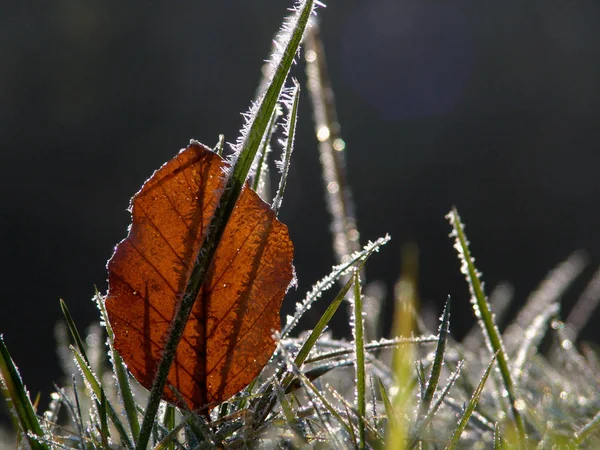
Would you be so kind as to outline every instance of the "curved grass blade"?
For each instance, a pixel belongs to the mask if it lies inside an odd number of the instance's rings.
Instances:
[[[482,392],[490,373],[496,358],[496,353],[492,358],[485,371],[466,408],[463,413],[451,438],[450,443],[446,446],[446,450],[453,450],[458,444],[460,438],[469,420],[479,401]]]
[[[2,388],[3,393],[9,405],[15,412],[19,421],[22,430],[30,446],[34,450],[49,450],[48,446],[38,441],[34,436],[44,438],[44,433],[34,410],[28,394],[22,382],[19,372],[12,359],[4,342],[2,335],[0,335],[0,372]]]
[[[300,319],[310,307],[322,294],[326,290],[333,286],[334,282],[342,275],[348,272],[356,262],[367,259],[372,253],[378,251],[380,247],[390,241],[391,237],[388,235],[378,239],[374,242],[369,242],[361,251],[353,253],[348,261],[334,267],[330,274],[315,284],[302,302],[296,305],[296,311],[293,317],[288,317],[285,325],[281,333],[281,339],[286,338],[298,323]]]
[[[354,282],[350,278],[339,292],[323,314],[315,327],[311,332],[296,355],[293,363],[298,367],[303,365],[312,349],[342,302]],[[257,423],[261,423],[275,405],[276,398],[273,395],[273,387],[270,383],[265,390],[261,398],[253,406],[258,415],[255,419]],[[357,270],[361,271],[371,254],[378,250],[379,246],[389,241],[389,236],[365,247],[364,254],[359,258],[360,264]],[[295,378],[293,373],[287,372],[282,367],[276,375],[277,380],[283,379],[280,384],[285,391]],[[294,322],[288,322],[289,326]],[[334,282],[331,279],[330,285]]]
[[[91,365],[86,353],[85,346],[76,326],[74,321],[71,316],[66,304],[63,299],[60,299],[60,306],[63,314],[67,323],[69,330],[78,350],[88,365],[91,366]]]
[[[497,353],[497,361],[510,402],[514,422],[520,442],[521,447],[524,448],[526,438],[524,421],[520,411],[517,407],[517,396],[514,383],[508,365],[508,358],[499,332],[493,320],[489,305],[480,280],[480,275],[473,263],[463,225],[457,210],[453,208],[447,216],[453,228],[451,236],[455,238],[455,247],[461,261],[461,271],[466,277],[471,294],[471,301],[475,314],[481,326],[489,348],[493,353]]]

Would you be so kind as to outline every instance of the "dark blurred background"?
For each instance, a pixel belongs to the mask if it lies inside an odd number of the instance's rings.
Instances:
[[[383,280],[390,293],[399,272],[401,244],[414,241],[420,246],[420,294],[423,304],[439,307],[449,293],[454,299],[452,332],[462,336],[472,323],[467,289],[448,235],[450,228],[444,216],[454,204],[459,208],[488,290],[506,279],[513,284],[518,305],[547,273],[575,249],[587,249],[591,263],[582,280],[564,295],[567,312],[600,260],[599,201],[600,5],[596,0],[558,1],[491,0],[483,3],[460,0],[330,0],[319,12],[332,83],[335,90],[362,242],[390,233],[394,240],[369,262],[367,278]],[[260,78],[261,63],[270,53],[271,40],[292,0],[145,2],[143,7],[115,1],[58,0],[51,2],[3,2],[0,13],[0,269],[1,291],[0,330],[32,394],[42,390],[44,407],[53,382],[60,381],[52,329],[61,317],[58,300],[64,298],[81,329],[99,318],[91,298],[95,287],[106,291],[106,264],[115,244],[127,235],[129,199],[151,173],[194,137],[212,147],[221,132],[232,143]],[[282,214],[295,243],[299,289],[284,300],[286,313],[334,263],[309,100],[304,90],[295,152]],[[342,313],[334,329],[339,336],[349,331]],[[304,82],[303,62],[294,67],[294,75]],[[588,339],[600,338],[589,328],[583,335]]]

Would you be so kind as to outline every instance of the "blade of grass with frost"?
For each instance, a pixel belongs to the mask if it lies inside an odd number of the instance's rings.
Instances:
[[[477,387],[473,393],[469,402],[463,413],[451,438],[450,443],[446,446],[446,450],[453,450],[458,444],[460,438],[479,401],[482,392],[493,366],[496,356],[497,355],[493,355]]]
[[[281,114],[281,110],[278,104],[273,112],[262,141],[249,174],[249,178],[252,178],[251,188],[265,201],[268,197],[270,191],[268,183],[268,169],[267,158],[271,151],[270,142],[276,128],[277,121]]]
[[[242,189],[255,156],[277,103],[290,69],[294,61],[310,17],[314,10],[315,0],[304,0],[295,4],[292,15],[284,21],[282,32],[275,41],[277,48],[271,59],[272,72],[267,89],[253,105],[246,116],[246,122],[234,149],[234,153],[229,160],[231,167],[227,176],[226,186],[207,229],[205,237],[191,271],[186,289],[178,307],[177,312],[171,323],[171,328],[165,343],[162,357],[156,372],[138,439],[136,445],[136,450],[146,450],[155,418],[170,368],[194,303],[200,290],[216,249]]]
[[[384,404],[384,406],[388,419],[395,416],[395,414],[393,406],[386,391],[385,387],[383,383],[379,377],[376,379],[378,380],[379,390],[381,396]]]
[[[294,143],[296,125],[298,112],[298,108],[300,89],[298,82],[293,79],[294,85],[288,99],[284,95],[283,102],[287,106],[289,111],[284,124],[284,133],[287,137],[282,155],[282,159],[276,162],[281,175],[278,189],[272,204],[272,208],[277,216],[281,205],[286,185]]]
[[[586,256],[581,252],[575,252],[550,272],[546,278],[539,286],[537,290],[530,295],[524,307],[521,308],[515,320],[508,326],[503,335],[503,339],[507,346],[507,351],[513,353],[521,341],[521,337],[530,323],[552,303],[560,299],[565,290],[569,287],[576,277],[580,275],[586,265]]]
[[[219,156],[223,157],[224,148],[225,142],[225,138],[223,134],[219,134],[218,142],[217,143],[213,149],[214,152]]]
[[[302,302],[297,304],[294,316],[288,316],[284,327],[281,333],[281,339],[286,338],[292,330],[298,323],[300,319],[316,300],[321,296],[323,292],[332,287],[334,283],[341,275],[346,273],[351,270],[355,263],[360,260],[366,260],[373,252],[377,252],[381,246],[385,245],[391,239],[389,235],[378,239],[374,242],[370,242],[364,246],[363,250],[352,254],[348,261],[339,265],[333,267],[332,272],[327,276],[315,284]]]
[[[438,384],[442,370],[446,345],[449,333],[450,309],[451,301],[449,296],[445,304],[438,332],[439,338],[429,378],[425,392],[419,407],[418,417],[422,417],[429,411],[434,394],[437,389]]]
[[[294,364],[298,367],[302,366],[318,339],[344,299],[354,280],[350,279],[340,291],[323,314],[315,327],[306,339],[295,357]],[[273,395],[273,387],[270,383],[265,390],[264,394],[256,403],[253,408],[257,413],[257,423],[261,423],[275,405],[275,399]],[[294,375],[282,367],[275,376],[276,380],[281,380],[280,384],[285,391],[294,379]],[[361,270],[369,257],[378,247],[374,247],[364,255],[358,270]],[[281,346],[281,351],[286,352]],[[281,344],[281,337],[279,341]]]
[[[513,299],[514,293],[513,287],[507,283],[501,283],[495,287],[490,295],[489,301],[491,309],[492,315],[496,324],[502,323],[508,312],[509,307]],[[481,347],[481,343],[484,342],[481,328],[479,323],[475,323],[467,334],[462,340],[462,344],[465,349],[469,351],[474,352]]]
[[[76,363],[85,381],[97,402],[102,397],[106,398],[103,393],[103,389],[100,383],[80,352],[72,346],[71,348],[76,360]],[[107,399],[106,403],[108,415],[117,430],[122,444],[128,448],[132,448],[132,444],[127,434],[118,414],[115,410],[111,403]]]
[[[496,422],[494,428],[493,442],[494,446],[494,450],[501,450],[502,448],[502,442],[500,434],[500,427],[498,422]]]
[[[430,336],[421,336],[410,338],[381,339],[378,341],[366,344],[364,346],[365,351],[377,351],[388,348],[394,348],[406,345],[433,343],[438,342],[438,336],[432,335]],[[310,358],[306,358],[305,364],[314,363],[323,360],[335,358],[352,354],[355,350],[352,348],[347,348],[343,349],[320,353]]]
[[[445,386],[440,393],[438,398],[427,413],[425,417],[417,423],[410,433],[410,443],[407,448],[412,449],[416,447],[428,426],[431,424],[440,407],[444,402],[459,376],[465,361],[461,360],[458,364],[456,370],[450,374],[449,378]]]
[[[110,435],[108,426],[107,411],[107,402],[105,394],[103,390],[102,390],[98,409],[100,425],[100,430],[102,445],[108,448],[108,439]]]
[[[328,210],[331,216],[331,228],[333,235],[333,247],[338,263],[342,262],[352,253],[360,249],[359,233],[357,228],[350,186],[347,180],[345,165],[345,144],[341,137],[339,121],[338,121],[333,90],[328,76],[324,49],[319,36],[318,24],[314,23],[311,29],[307,32],[305,44],[306,48],[305,57],[306,62],[307,84],[313,108],[315,130],[319,145],[323,181],[326,189],[326,199]]]
[[[553,317],[557,316],[560,310],[560,303],[553,303],[548,306],[548,308],[535,318],[522,337],[521,344],[516,353],[512,369],[512,375],[516,385],[520,385],[521,379],[524,374],[524,368],[528,358],[536,351],[546,333],[548,323]]]
[[[77,349],[81,357],[87,366],[91,368],[91,364],[86,352],[86,349],[80,334],[74,322],[66,304],[61,298],[60,301],[60,306]],[[103,418],[106,419],[106,396],[103,388],[100,388],[99,395],[94,399],[95,405],[100,417],[100,432],[103,442],[108,432],[103,426]]]
[[[136,405],[131,388],[130,379],[123,361],[119,354],[114,348],[114,334],[107,315],[105,307],[104,300],[97,290],[95,297],[97,307],[101,311],[102,322],[106,329],[108,337],[107,341],[109,349],[109,353],[116,381],[117,388],[120,395],[132,435],[135,438],[139,433],[140,427],[138,418]]]
[[[45,436],[43,430],[35,413],[29,396],[23,384],[19,373],[4,342],[2,335],[0,335],[0,379],[4,396],[10,409],[14,410],[20,424],[20,426],[30,446],[34,450],[49,450],[49,447],[37,440],[35,436],[41,437]]]
[[[508,365],[508,360],[500,334],[493,320],[488,302],[483,289],[479,274],[474,265],[468,246],[468,242],[457,209],[453,208],[447,216],[453,228],[451,236],[455,238],[455,247],[461,261],[461,272],[466,276],[471,294],[471,301],[475,315],[481,326],[489,348],[493,353],[497,353],[497,361],[509,399],[514,421],[520,441],[520,445],[524,448],[526,439],[524,422],[520,411],[517,407],[517,396],[514,384]]]
[[[355,381],[356,387],[355,391],[358,416],[362,419],[358,421],[359,441],[359,449],[365,449],[365,426],[364,419],[366,416],[366,393],[365,370],[365,357],[364,340],[363,317],[360,279],[359,272],[355,270],[353,277],[354,287],[354,300],[353,304],[354,314],[354,320],[351,321],[355,347],[355,356],[354,360],[355,370]]]
[[[349,279],[329,306],[321,317],[319,321],[306,340],[296,356],[294,362],[299,367],[303,364],[320,336],[340,305],[353,283],[354,279]],[[366,254],[356,270],[362,270],[372,252]]]
[[[89,428],[85,427],[83,419],[80,400],[75,375],[73,375],[72,379],[74,402],[74,418],[76,421],[79,433],[81,440],[90,440],[89,432]]]
[[[60,306],[70,332],[78,350],[85,361],[91,368],[91,364],[88,358],[86,353],[85,346],[76,326],[74,322],[66,304],[61,298],[60,300]]]

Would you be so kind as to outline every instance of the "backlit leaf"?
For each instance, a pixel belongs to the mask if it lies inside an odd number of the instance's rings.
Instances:
[[[293,277],[292,259],[293,249],[286,226],[279,222],[271,209],[246,184],[230,217],[190,316],[170,370],[163,398],[177,405],[179,396],[170,388],[171,384],[192,410],[222,402],[248,385],[259,373],[270,358],[275,348],[272,333],[280,330],[279,312],[283,297]],[[155,172],[134,197],[131,204],[132,222],[128,237],[119,244],[108,264],[109,286],[106,307],[115,337],[115,346],[135,378],[146,388],[151,388],[172,321],[184,292],[209,224],[225,187],[227,165],[219,156],[200,144],[194,142]]]

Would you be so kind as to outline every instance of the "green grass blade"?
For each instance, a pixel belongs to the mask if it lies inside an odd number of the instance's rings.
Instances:
[[[49,450],[48,446],[38,441],[33,435],[43,438],[44,433],[24,385],[17,369],[4,342],[2,335],[0,335],[0,374],[3,387],[3,393],[9,406],[15,411],[22,430],[30,446],[34,450]]]
[[[131,388],[130,380],[124,362],[118,353],[114,348],[114,334],[109,322],[103,298],[97,291],[96,294],[96,303],[101,313],[102,319],[107,331],[110,356],[117,383],[118,390],[120,393],[127,419],[131,430],[132,436],[137,437],[140,429],[136,405]]]
[[[91,369],[81,354],[75,349],[75,348],[71,348],[75,357],[77,366],[79,367],[84,379],[92,392],[96,400],[97,400],[103,397],[106,398],[100,383]],[[122,444],[128,448],[132,448],[132,444],[118,414],[110,402],[106,399],[107,412],[119,435]]]
[[[287,136],[286,144],[282,155],[282,159],[276,163],[280,170],[281,174],[280,180],[277,192],[272,204],[272,208],[277,216],[281,206],[286,185],[293,150],[294,146],[295,132],[298,113],[298,108],[300,92],[300,87],[296,80],[294,80],[294,86],[290,95],[291,101],[287,102],[289,110],[284,127],[285,133]]]
[[[379,387],[379,391],[383,401],[385,410],[386,411],[386,415],[389,419],[390,417],[394,417],[395,413],[394,412],[393,406],[387,393],[384,385],[380,378],[377,378]]]
[[[296,312],[293,317],[289,317],[281,333],[281,339],[286,338],[297,324],[302,316],[321,295],[326,290],[333,286],[335,281],[341,276],[351,269],[353,265],[359,261],[364,260],[373,253],[378,251],[380,247],[390,241],[389,235],[378,239],[374,242],[369,242],[361,251],[353,253],[347,261],[334,267],[331,273],[314,285],[303,301],[296,306]]]
[[[67,323],[69,330],[77,348],[87,364],[91,366],[91,365],[86,353],[85,346],[76,326],[74,321],[71,316],[66,304],[61,298],[60,300],[60,306],[63,314]]]
[[[493,366],[497,355],[494,355],[487,367],[476,389],[473,393],[469,402],[460,419],[448,445],[447,444],[446,450],[453,450],[458,444],[460,438],[469,420],[479,401],[480,397]]]
[[[232,166],[225,188],[208,228],[200,251],[191,271],[189,279],[177,313],[171,324],[171,329],[165,343],[161,360],[158,366],[136,445],[136,450],[145,450],[147,446],[172,362],[193,306],[200,290],[216,249],[243,187],[261,141],[280,96],[283,86],[293,62],[314,7],[314,0],[306,0],[298,3],[293,15],[284,24],[284,32],[281,36],[279,44],[282,49],[272,60],[273,73],[266,91],[247,115],[248,121],[242,131],[242,137],[237,146],[236,152],[231,160]]]
[[[431,423],[440,407],[446,399],[451,389],[454,385],[459,376],[465,360],[461,360],[458,364],[456,370],[451,374],[447,383],[440,393],[438,399],[432,406],[425,417],[417,423],[415,427],[411,430],[410,437],[410,443],[408,448],[415,448],[419,443],[424,432]]]
[[[98,411],[100,423],[100,432],[102,444],[106,447],[108,447],[108,439],[110,435],[108,426],[107,413],[107,405],[106,407],[107,402],[104,390],[102,390],[100,400],[98,406]]]
[[[366,393],[365,370],[365,359],[364,338],[363,315],[362,297],[359,273],[356,269],[353,276],[354,290],[354,317],[353,326],[355,349],[355,359],[356,387],[355,392],[357,404],[358,415],[361,419],[358,423],[358,446],[360,450],[364,450],[366,446],[365,439],[365,425],[364,421],[366,416]]]
[[[342,288],[321,317],[319,321],[306,340],[296,356],[294,363],[299,367],[304,363],[309,354],[340,305],[355,281],[351,277]],[[359,266],[357,270],[362,270],[370,254],[368,254]]]
[[[252,189],[259,194],[262,199],[266,201],[269,190],[266,184],[268,180],[268,168],[267,159],[270,152],[270,142],[276,129],[277,121],[281,114],[281,110],[278,104],[273,113],[262,141],[261,142],[260,149],[257,154],[256,168],[254,172],[254,177],[251,184]]]
[[[323,314],[315,327],[311,332],[296,355],[294,363],[297,367],[301,367],[306,360],[309,354],[347,294],[353,283],[353,279],[349,279],[339,292]],[[253,406],[257,414],[256,421],[261,422],[272,409],[275,405],[275,398],[273,392],[272,384],[270,384],[261,397]],[[357,270],[361,271],[368,259],[379,247],[389,241],[389,237],[381,238],[374,243],[368,244],[359,259],[360,264]],[[293,373],[287,372],[282,367],[276,375],[277,380],[283,379],[280,383],[285,392],[295,378]],[[333,279],[328,282],[333,285]]]
[[[500,427],[499,422],[496,422],[494,428],[493,442],[494,446],[494,450],[501,450],[502,448],[502,441],[500,433]]]
[[[454,207],[447,217],[453,228],[451,236],[456,239],[455,246],[462,264],[461,270],[466,276],[471,294],[471,300],[475,314],[482,327],[488,345],[493,353],[497,353],[497,360],[500,371],[509,399],[515,426],[522,446],[524,449],[526,440],[524,420],[518,407],[518,398],[508,364],[508,358],[505,351],[500,334],[493,320],[489,305],[483,289],[479,274],[473,263],[463,225],[457,210]]]
[[[168,432],[172,432],[175,428],[175,409],[171,404],[167,404],[165,408],[165,412],[163,421],[163,425]],[[172,440],[165,446],[166,450],[175,450],[175,445]]]
[[[424,416],[429,410],[435,393],[437,388],[442,370],[446,345],[449,333],[450,311],[451,301],[449,296],[444,307],[438,334],[439,338],[429,379],[419,409],[419,417]]]

